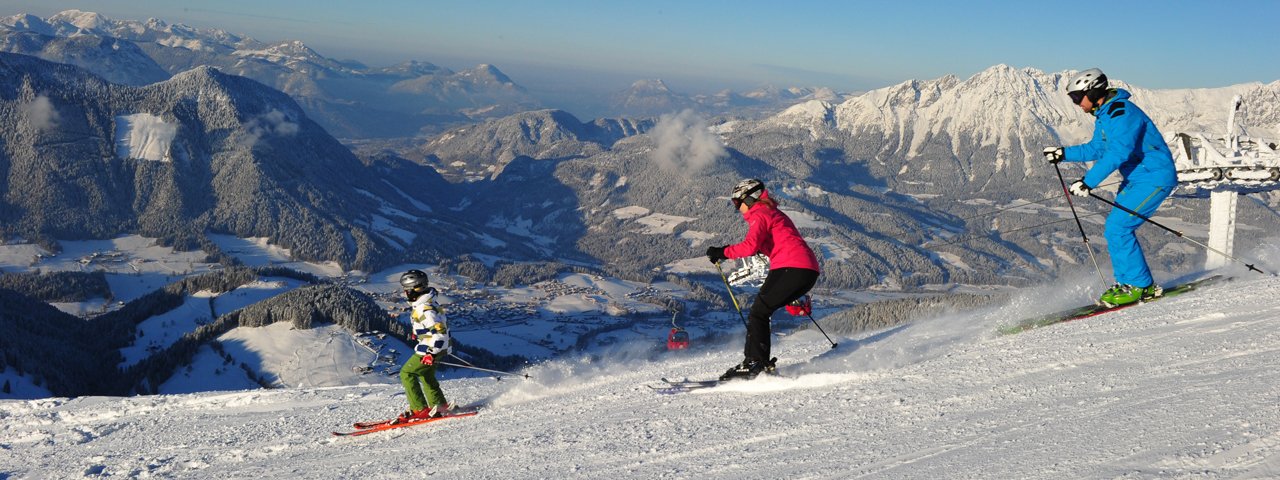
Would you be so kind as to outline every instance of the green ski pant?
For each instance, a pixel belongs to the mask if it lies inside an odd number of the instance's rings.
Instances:
[[[415,354],[403,365],[400,371],[400,379],[405,389],[410,409],[415,412],[426,408],[439,405],[446,402],[445,398],[435,374],[435,367],[431,365],[424,365],[420,362],[424,355]]]

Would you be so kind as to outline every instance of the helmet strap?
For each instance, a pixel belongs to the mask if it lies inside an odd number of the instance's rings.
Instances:
[[[748,191],[744,192],[739,200],[741,202],[749,207],[753,206],[758,200],[758,198],[752,196],[752,194],[764,190],[763,184],[759,184],[754,187]]]

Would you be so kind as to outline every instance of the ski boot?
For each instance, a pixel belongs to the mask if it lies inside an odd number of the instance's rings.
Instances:
[[[1153,284],[1145,288],[1128,285],[1116,285],[1103,294],[1099,302],[1108,307],[1114,307],[1152,299],[1163,295],[1163,289],[1157,284]]]
[[[1096,303],[1109,308],[1115,306],[1114,299],[1116,293],[1121,289],[1122,285],[1117,283],[1113,285],[1104,292]]]
[[[428,409],[426,414],[428,418],[437,418],[445,416],[449,414],[451,407],[449,403],[445,402]]]
[[[776,358],[773,358],[768,361],[763,361],[750,359],[746,359],[741,363],[731,368],[719,377],[720,381],[725,381],[737,379],[753,379],[761,373],[772,374],[776,371]]]
[[[426,408],[419,410],[407,410],[398,416],[391,424],[400,424],[430,418],[431,410],[430,408]]]

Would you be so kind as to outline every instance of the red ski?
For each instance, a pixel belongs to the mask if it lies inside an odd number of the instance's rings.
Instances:
[[[346,432],[331,432],[336,436],[357,436],[382,431],[419,425],[452,418],[473,416],[479,413],[478,411],[470,411],[459,413],[453,413],[440,417],[415,420],[402,423],[392,423],[392,421],[368,422],[356,423],[357,430]],[[361,425],[369,425],[366,427],[361,427]]]
[[[394,419],[385,420],[362,422],[358,422],[353,424],[353,428],[360,430],[372,428],[383,425],[386,425],[394,422]]]

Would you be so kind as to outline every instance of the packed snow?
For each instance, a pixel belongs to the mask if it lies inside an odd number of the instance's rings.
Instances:
[[[229,477],[654,478],[1273,478],[1280,474],[1280,310],[1280,279],[1239,272],[1237,279],[1190,294],[1097,317],[1000,337],[998,326],[1081,301],[1096,287],[1087,279],[1025,291],[1008,305],[975,313],[937,318],[842,339],[834,350],[812,329],[774,339],[781,375],[671,396],[654,393],[660,377],[710,378],[739,359],[740,329],[722,343],[697,345],[687,352],[656,354],[633,343],[527,368],[532,379],[457,378],[465,371],[450,371],[442,387],[451,401],[482,407],[478,416],[352,438],[332,437],[329,431],[349,429],[352,422],[392,416],[405,406],[399,385],[288,388],[115,398],[56,398],[0,401],[0,472],[13,477],[147,476],[225,478]]]

